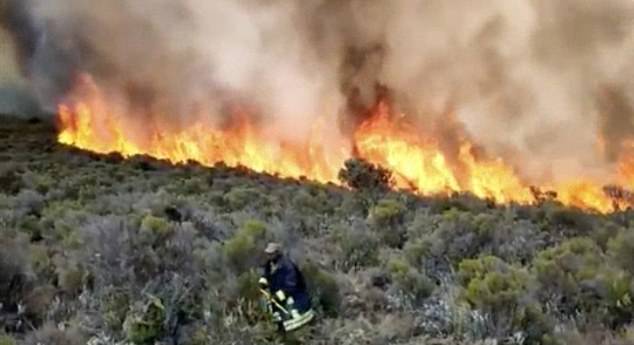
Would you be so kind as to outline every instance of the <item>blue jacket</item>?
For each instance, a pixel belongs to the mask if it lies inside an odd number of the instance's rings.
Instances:
[[[287,297],[292,297],[293,301],[293,309],[297,309],[300,314],[306,312],[311,309],[311,304],[310,297],[308,293],[304,278],[301,272],[293,262],[285,256],[281,256],[276,263],[268,262],[264,267],[264,277],[269,283],[270,292],[275,295],[280,289]]]

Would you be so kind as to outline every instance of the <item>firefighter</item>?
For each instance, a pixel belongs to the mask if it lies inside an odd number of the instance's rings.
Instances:
[[[274,319],[278,325],[278,330],[283,334],[300,329],[314,319],[314,313],[303,275],[296,265],[287,256],[283,255],[281,245],[277,243],[269,243],[265,249],[267,260],[263,268],[263,274],[259,281],[262,292],[269,303],[269,310],[272,314]]]

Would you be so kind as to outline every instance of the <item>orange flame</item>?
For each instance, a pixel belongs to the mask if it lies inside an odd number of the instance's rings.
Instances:
[[[126,157],[143,154],[175,163],[184,163],[188,161],[195,161],[208,166],[223,162],[229,166],[243,165],[256,171],[265,172],[296,178],[306,176],[319,182],[335,181],[337,174],[336,167],[343,159],[330,162],[337,154],[330,152],[330,156],[326,156],[325,151],[316,139],[324,129],[318,123],[314,126],[312,135],[308,142],[302,145],[284,145],[266,139],[263,133],[237,114],[238,120],[228,129],[220,130],[201,119],[194,122],[182,130],[176,130],[165,127],[161,128],[161,123],[153,122],[144,124],[143,129],[146,133],[135,133],[129,129],[130,121],[125,115],[105,103],[103,95],[95,84],[89,78],[82,81],[85,100],[77,102],[73,106],[59,105],[59,120],[61,128],[58,138],[60,143],[99,153],[117,152]]]
[[[202,116],[178,129],[151,118],[140,124],[127,111],[107,102],[107,98],[92,80],[85,76],[80,83],[78,100],[59,105],[58,119],[60,124],[58,142],[98,153],[118,152],[126,157],[142,154],[177,163],[195,161],[207,166],[222,162],[229,166],[244,166],[256,171],[294,178],[306,177],[314,181],[338,183],[337,175],[345,160],[354,154],[348,147],[353,147],[356,156],[389,169],[394,173],[397,188],[411,189],[425,195],[468,191],[481,198],[488,198],[500,203],[515,202],[525,204],[533,202],[535,198],[529,187],[516,173],[513,168],[500,159],[493,159],[474,154],[473,145],[469,140],[462,139],[458,155],[452,159],[440,149],[438,142],[413,125],[394,117],[387,102],[379,102],[370,117],[358,127],[348,142],[327,146],[322,139],[327,133],[326,117],[319,118],[305,142],[282,143],[272,139],[265,126],[256,125],[240,112],[235,112],[231,126],[222,129]],[[583,180],[558,185],[550,189],[556,191],[559,199],[564,204],[602,212],[609,212],[615,209],[614,201],[603,192],[599,184]],[[622,180],[634,187],[634,159],[622,161],[619,171]]]

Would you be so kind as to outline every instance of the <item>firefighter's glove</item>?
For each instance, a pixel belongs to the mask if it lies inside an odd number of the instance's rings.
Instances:
[[[286,296],[284,292],[282,290],[278,290],[275,294],[275,295],[278,300],[278,301],[283,302],[286,300]]]
[[[261,277],[258,282],[261,288],[265,289],[268,288],[268,282],[266,278],[262,277]]]

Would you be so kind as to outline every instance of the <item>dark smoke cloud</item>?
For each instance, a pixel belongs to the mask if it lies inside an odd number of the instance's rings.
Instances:
[[[300,1],[274,0],[141,0],[137,1],[11,0],[6,27],[13,33],[23,68],[41,102],[50,107],[64,95],[79,71],[89,72],[106,92],[137,117],[158,110],[182,121],[202,105],[220,114],[228,104],[245,102],[256,107],[273,130],[272,135],[291,140],[305,137],[316,117],[326,114],[344,114],[344,134],[359,121],[348,114],[363,114],[387,88],[397,107],[439,136],[444,150],[455,156],[461,137],[471,137],[494,155],[500,155],[522,168],[523,174],[534,179],[587,175],[603,177],[610,173],[623,141],[633,137],[631,116],[634,101],[634,3],[630,0],[452,0],[322,0]],[[330,118],[335,136],[340,122]],[[603,150],[597,144],[598,134],[604,139]]]
[[[77,64],[76,58],[77,52],[68,37],[55,37],[53,32],[49,31],[48,24],[33,15],[30,2],[21,0],[3,0],[0,15],[0,30],[8,35],[1,35],[2,44],[11,48],[4,50],[2,58],[16,63],[6,67],[13,70],[4,72],[16,74],[28,82],[26,86],[18,86],[7,83],[0,84],[0,99],[4,105],[0,110],[18,115],[32,116],[55,112],[57,104],[70,88],[74,72],[74,68]]]

